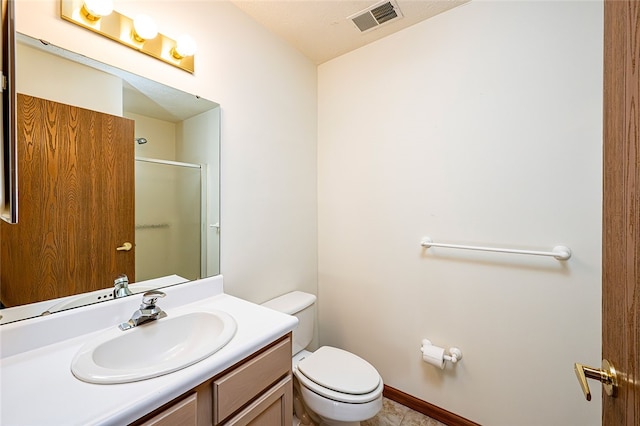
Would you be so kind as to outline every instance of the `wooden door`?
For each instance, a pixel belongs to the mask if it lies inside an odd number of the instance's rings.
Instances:
[[[603,424],[607,426],[640,425],[640,0],[606,0],[605,5],[604,104],[604,185],[603,208],[603,341],[602,356],[611,362],[618,371],[619,388],[617,396],[612,398],[603,393]]]
[[[17,105],[19,195],[20,217],[17,225],[1,224],[2,239],[0,300],[8,307],[66,296],[110,287],[117,276],[124,273],[134,280],[134,251],[116,251],[125,241],[134,244],[134,121],[127,119],[20,94]]]

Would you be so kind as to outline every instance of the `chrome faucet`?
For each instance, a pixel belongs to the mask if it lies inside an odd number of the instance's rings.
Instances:
[[[138,326],[147,322],[166,317],[167,315],[163,310],[156,305],[157,298],[165,297],[165,293],[157,290],[153,290],[144,293],[143,296],[142,303],[139,309],[134,312],[130,320],[119,325],[119,328],[124,331]]]
[[[133,294],[128,286],[129,281],[127,275],[123,274],[119,276],[114,280],[114,289],[113,294],[114,298],[119,298],[131,295]]]

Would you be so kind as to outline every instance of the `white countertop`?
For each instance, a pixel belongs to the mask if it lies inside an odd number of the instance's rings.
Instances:
[[[217,276],[162,290],[168,295],[159,304],[168,315],[190,309],[197,310],[201,306],[226,312],[237,321],[237,333],[226,346],[209,357],[191,366],[167,375],[132,383],[105,385],[85,383],[74,377],[70,369],[71,361],[78,350],[89,338],[128,319],[139,306],[140,296],[136,295],[117,300],[5,325],[0,328],[0,424],[4,426],[75,425],[123,425],[134,421],[196,386],[292,330],[297,326],[297,319],[223,293],[222,276]]]

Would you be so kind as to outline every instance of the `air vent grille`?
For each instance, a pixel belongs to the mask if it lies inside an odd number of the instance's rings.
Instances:
[[[382,5],[371,10],[371,13],[378,23],[381,24],[386,22],[399,16],[395,13],[394,6],[390,3],[386,3]]]
[[[402,17],[403,16],[395,1],[383,1],[363,11],[357,13],[349,17],[356,26],[362,33],[373,29],[383,24]]]
[[[363,32],[373,28],[379,25],[374,17],[371,13],[368,12],[361,15],[352,18],[352,20],[357,27]]]

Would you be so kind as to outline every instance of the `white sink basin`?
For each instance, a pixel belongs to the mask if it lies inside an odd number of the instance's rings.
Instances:
[[[104,384],[125,383],[148,379],[176,371],[200,361],[221,349],[232,339],[236,330],[236,322],[230,315],[221,311],[211,310],[187,313],[171,317],[170,311],[166,318],[149,322],[125,331],[120,330],[117,325],[88,342],[81,348],[72,361],[71,370],[78,379],[92,383]]]

